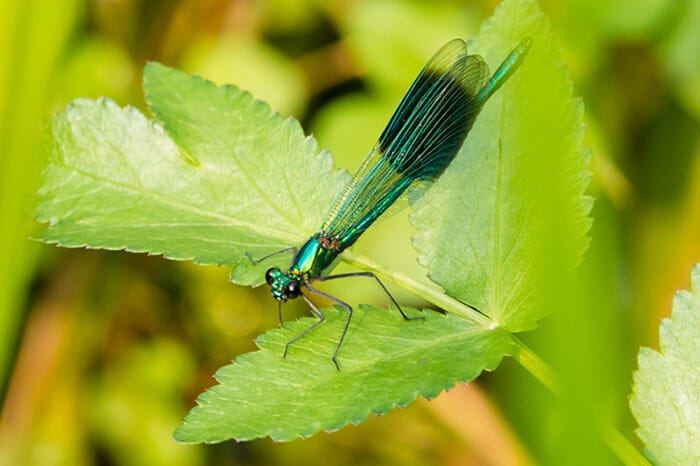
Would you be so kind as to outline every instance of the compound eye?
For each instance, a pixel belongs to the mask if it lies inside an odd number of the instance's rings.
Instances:
[[[296,281],[291,281],[286,285],[285,290],[285,294],[286,294],[288,298],[292,299],[298,297],[300,293],[300,286],[298,282]]]
[[[266,276],[265,274],[267,284],[271,286],[279,272],[279,269],[275,268],[271,268],[266,271]]]

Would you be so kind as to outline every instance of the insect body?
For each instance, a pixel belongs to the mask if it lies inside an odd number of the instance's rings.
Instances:
[[[368,272],[361,272],[333,275],[327,275],[341,253],[355,242],[364,231],[398,200],[405,199],[410,191],[413,199],[420,195],[423,189],[442,174],[456,155],[484,104],[521,64],[531,44],[531,39],[527,38],[512,51],[490,78],[487,65],[479,55],[469,55],[464,41],[460,39],[453,40],[444,45],[425,66],[411,86],[376,143],[334,203],[323,225],[301,248],[290,248],[274,254],[291,251],[295,252],[291,267],[285,272],[277,268],[270,268],[266,273],[266,280],[271,288],[271,294],[278,302],[281,322],[281,303],[301,296],[320,320],[286,344],[284,358],[290,346],[322,323],[325,317],[321,310],[306,296],[305,291],[328,298],[347,310],[348,317],[332,358],[333,362],[339,370],[337,357],[352,316],[352,309],[350,305],[311,286],[312,281],[322,281],[353,276],[374,277],[406,320],[416,319],[407,316],[375,274]]]

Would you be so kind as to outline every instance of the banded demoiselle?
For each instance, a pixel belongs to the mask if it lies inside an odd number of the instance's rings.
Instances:
[[[406,321],[423,318],[408,316],[376,275],[371,272],[359,272],[329,275],[340,254],[357,240],[363,232],[400,199],[409,197],[414,200],[445,171],[461,147],[477,116],[486,102],[520,66],[532,42],[529,37],[514,48],[490,78],[488,68],[481,56],[467,53],[467,46],[463,40],[455,39],[447,43],[432,57],[419,74],[398,106],[388,124],[351,179],[336,199],[319,231],[299,248],[288,248],[252,261],[256,263],[278,254],[288,252],[295,253],[290,268],[285,272],[275,267],[266,271],[266,280],[271,288],[271,294],[278,302],[279,319],[282,325],[281,305],[288,300],[301,296],[319,320],[287,343],[283,355],[285,359],[291,345],[319,326],[325,319],[323,312],[310,300],[304,291],[326,298],[339,305],[347,311],[347,318],[331,359],[339,371],[337,358],[352,317],[352,306],[311,286],[311,282],[361,276],[375,279]]]

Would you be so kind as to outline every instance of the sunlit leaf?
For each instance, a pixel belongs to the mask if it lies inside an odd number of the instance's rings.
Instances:
[[[630,401],[631,408],[639,424],[637,432],[658,465],[686,465],[697,464],[700,454],[700,264],[696,264],[691,273],[692,292],[680,291],[674,298],[671,319],[665,319],[660,325],[660,351],[642,347],[638,357],[639,368],[634,377],[634,393]]]
[[[50,225],[39,236],[43,240],[65,246],[118,249],[164,255],[171,259],[194,260],[200,263],[240,264],[240,273],[233,278],[246,283],[261,279],[263,273],[244,274],[249,268],[245,252],[258,256],[301,242],[314,232],[344,179],[342,173],[334,172],[330,154],[318,151],[314,138],[305,137],[298,122],[271,112],[268,106],[230,85],[219,88],[208,82],[152,62],[145,70],[145,88],[153,111],[165,128],[150,122],[136,109],[119,107],[109,100],[77,100],[53,119],[52,126],[53,143],[35,218]]]
[[[258,339],[259,351],[239,356],[233,364],[220,369],[215,376],[219,384],[200,396],[197,404],[174,435],[177,440],[185,442],[218,442],[232,438],[244,440],[267,436],[277,440],[287,440],[312,435],[320,430],[333,431],[351,423],[359,423],[371,414],[383,414],[396,407],[408,405],[419,396],[431,398],[458,382],[473,381],[482,371],[495,368],[510,348],[510,336],[501,329],[487,329],[458,317],[425,311],[426,321],[404,321],[396,311],[363,306],[356,310],[349,332],[339,355],[340,371],[336,370],[331,358],[346,316],[345,311],[327,310],[328,320],[309,336],[291,347],[287,359],[281,357],[285,343],[315,321],[311,318],[305,318],[264,334]],[[408,308],[407,313],[415,315],[418,311]]]
[[[492,317],[500,325],[514,331],[531,328],[544,311],[539,299],[560,273],[574,268],[586,247],[591,199],[583,195],[589,179],[587,169],[589,155],[582,145],[582,102],[572,96],[572,86],[561,63],[558,43],[534,0],[507,0],[498,7],[493,17],[485,23],[478,38],[472,45],[472,51],[481,54],[493,70],[524,37],[532,37],[533,45],[521,67],[486,104],[455,162],[423,199],[411,220],[419,231],[413,240],[421,255],[420,261],[429,268],[429,276],[451,295],[475,306]]]

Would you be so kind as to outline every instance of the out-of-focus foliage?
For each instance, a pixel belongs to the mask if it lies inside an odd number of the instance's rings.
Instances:
[[[300,69],[280,51],[258,40],[230,34],[226,36],[201,40],[191,46],[183,60],[182,67],[185,71],[201,74],[219,85],[233,83],[240,88],[249,91],[258,99],[265,101],[276,111],[286,115],[298,115],[303,112],[308,97]],[[266,75],[266,79],[259,78]]]
[[[700,117],[700,49],[697,45],[700,40],[700,33],[697,26],[700,22],[700,2],[694,1],[677,2],[671,13],[672,15],[673,27],[669,28],[668,35],[661,40],[657,50],[662,62],[665,76],[674,85],[679,103],[685,107],[694,114],[696,118]]]
[[[77,43],[72,49],[68,50],[57,70],[53,88],[55,92],[55,110],[60,110],[63,105],[77,96],[90,97],[108,96],[118,102],[123,103],[130,103],[133,87],[140,77],[141,70],[135,66],[125,49],[117,42],[102,37],[87,37]]]
[[[27,221],[26,195],[35,187],[39,168],[37,125],[45,110],[45,101],[50,90],[49,81],[61,50],[72,28],[79,9],[77,0],[56,1],[45,7],[40,2],[4,1],[0,6],[0,138],[3,142],[2,159],[3,168],[0,172],[0,202],[4,216],[0,224],[0,242],[2,246],[0,274],[0,372],[5,378],[12,365],[13,347],[17,339],[21,318],[19,309],[23,308],[26,297],[26,283],[30,280],[36,248],[26,241]],[[53,19],[60,10],[65,19],[59,23]],[[42,32],[50,39],[47,44],[41,37]]]
[[[592,411],[632,438],[635,427],[626,403],[639,344],[655,347],[659,318],[667,315],[674,291],[689,288],[688,271],[700,256],[700,151],[700,27],[700,2],[693,0],[631,2],[542,0],[541,5],[561,41],[576,90],[584,99],[596,201],[590,249],[575,281],[581,299],[560,307],[527,339],[564,379],[568,395],[558,402],[516,365],[508,363],[479,383],[498,406],[486,402],[480,391],[470,397],[440,396],[452,408],[440,410],[437,403],[419,404],[338,432],[282,445],[266,440],[206,447],[173,445],[170,435],[199,392],[214,383],[210,375],[235,355],[253,349],[253,337],[276,324],[275,306],[266,290],[231,286],[224,270],[114,253],[55,250],[30,244],[30,211],[40,165],[37,151],[41,121],[73,98],[103,95],[142,107],[139,70],[148,59],[228,80],[212,73],[232,69],[225,51],[233,37],[253,43],[243,67],[259,66],[285,76],[253,75],[261,90],[274,88],[277,110],[295,113],[344,167],[354,168],[381,131],[398,98],[427,57],[448,38],[474,36],[478,24],[493,11],[496,2],[371,2],[176,0],[83,0],[6,0],[0,3],[0,132],[3,142],[0,199],[2,203],[0,289],[0,372],[5,390],[0,420],[0,464],[174,464],[312,464],[333,459],[336,464],[491,464],[566,463],[572,456],[584,464],[618,464],[586,420]],[[406,216],[396,216],[368,231],[356,248],[411,276],[425,273],[416,263]],[[380,289],[360,282],[323,288],[340,296],[352,286],[354,301],[386,305]],[[138,414],[140,434],[110,423],[131,418]],[[149,364],[162,381],[152,384],[142,369]],[[401,302],[419,304],[412,295],[402,295]],[[447,414],[465,410],[456,422]],[[510,425],[511,434],[492,426]]]

